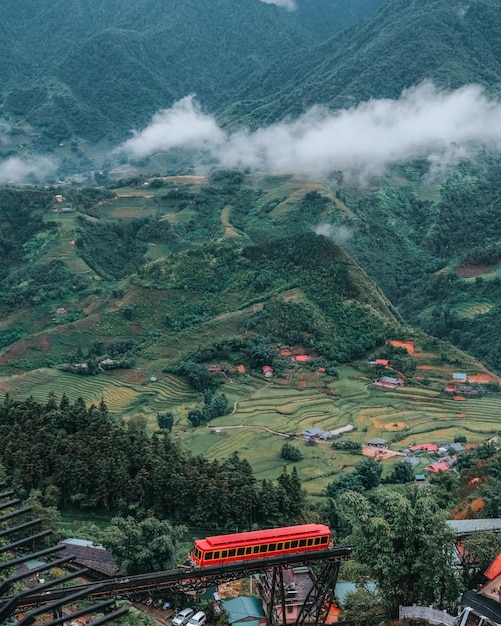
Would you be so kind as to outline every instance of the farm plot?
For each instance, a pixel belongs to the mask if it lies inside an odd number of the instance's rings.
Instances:
[[[80,275],[92,276],[95,280],[99,278],[81,257],[77,254],[74,241],[77,224],[76,219],[77,214],[74,212],[69,213],[51,214],[50,219],[58,224],[59,228],[58,238],[47,252],[47,259],[62,260],[71,272]]]
[[[23,400],[30,396],[40,403],[44,403],[51,392],[59,398],[65,393],[71,403],[81,397],[87,405],[105,402],[110,413],[119,414],[126,417],[140,412],[154,417],[158,413],[167,410],[185,408],[186,412],[195,405],[198,395],[191,390],[187,384],[173,376],[167,376],[154,384],[146,385],[125,383],[118,375],[106,374],[95,376],[81,376],[46,368],[0,380],[0,399],[8,393],[15,399]]]
[[[487,302],[471,302],[469,303],[465,303],[459,304],[454,307],[453,311],[458,314],[460,318],[471,320],[478,316],[488,314],[494,306],[494,304]]]

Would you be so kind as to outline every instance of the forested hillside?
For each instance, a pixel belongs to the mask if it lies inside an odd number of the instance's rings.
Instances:
[[[132,129],[143,126],[153,113],[192,93],[196,93],[205,107],[212,109],[231,103],[231,95],[253,71],[264,68],[272,59],[311,46],[366,16],[378,6],[381,0],[359,0],[350,3],[328,0],[300,0],[297,11],[290,11],[255,0],[219,0],[209,3],[198,0],[187,0],[183,3],[148,0],[141,3],[88,0],[84,3],[75,1],[50,3],[27,2],[20,8],[17,3],[8,1],[3,9],[3,54],[0,62],[3,102],[0,115],[20,125],[29,123],[40,137],[33,143],[40,149],[48,150],[73,137],[81,137],[96,143],[99,139],[116,140],[124,138]]]
[[[298,116],[307,107],[320,104],[344,108],[372,98],[397,98],[404,89],[428,79],[440,86],[454,88],[471,83],[478,83],[493,91],[499,90],[501,83],[501,51],[499,47],[501,20],[498,3],[494,0],[481,0],[464,6],[444,0],[387,0],[375,15],[358,25],[305,52],[298,52],[273,63],[263,72],[257,72],[234,98],[233,108],[228,114],[229,118],[274,121],[286,115]]]

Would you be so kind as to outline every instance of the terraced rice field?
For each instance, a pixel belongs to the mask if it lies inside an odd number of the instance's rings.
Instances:
[[[169,410],[186,412],[196,404],[198,396],[185,382],[173,376],[167,375],[163,378],[145,385],[126,383],[117,375],[110,373],[93,376],[82,376],[49,368],[36,370],[22,375],[0,379],[0,398],[4,398],[8,392],[14,399],[22,400],[31,396],[38,402],[44,403],[52,391],[58,399],[65,393],[72,403],[80,397],[88,404],[98,404],[104,399],[110,413],[121,415],[125,417],[140,413],[152,418],[152,425],[157,413]]]
[[[334,450],[328,441],[309,447],[301,434],[311,426],[330,431],[352,424],[353,430],[342,434],[343,439],[363,443],[374,437],[395,440],[389,447],[398,452],[409,445],[427,442],[446,443],[463,434],[471,442],[484,440],[498,431],[501,415],[501,400],[497,397],[471,397],[461,402],[444,393],[416,385],[385,391],[369,387],[369,380],[353,367],[339,367],[339,380],[333,381],[320,375],[305,388],[297,387],[298,380],[284,381],[267,379],[255,375],[237,374],[229,376],[218,391],[226,394],[233,410],[230,414],[215,420],[210,424],[193,429],[186,416],[190,409],[201,405],[201,397],[182,380],[172,375],[164,375],[157,380],[143,383],[135,381],[147,380],[148,375],[122,377],[119,371],[88,377],[46,368],[0,379],[0,400],[8,393],[15,398],[23,399],[32,396],[36,401],[45,402],[52,391],[60,398],[64,392],[73,403],[79,396],[88,404],[105,401],[111,413],[127,418],[134,415],[143,415],[152,429],[156,429],[156,414],[172,410],[176,418],[173,431],[195,454],[202,454],[212,459],[222,459],[237,451],[250,462],[258,479],[275,479],[285,463],[280,454],[283,444],[289,440],[301,450],[303,459],[295,465],[307,491],[318,496],[342,469],[360,462],[360,457]],[[396,459],[385,461],[389,469]]]
[[[80,275],[91,276],[96,279],[100,279],[81,257],[76,253],[74,242],[75,232],[76,226],[75,213],[51,214],[51,220],[57,222],[59,226],[59,238],[57,242],[47,254],[47,259],[62,260],[71,272]]]
[[[468,319],[473,319],[478,316],[486,314],[490,312],[494,305],[492,303],[482,302],[473,302],[471,303],[466,303],[458,305],[453,309],[461,318]]]
[[[403,439],[390,445],[392,450],[401,450],[409,445],[431,441],[439,443],[452,442],[457,435],[465,435],[469,441],[481,441],[497,432],[501,416],[501,400],[497,398],[471,398],[464,402],[455,401],[452,397],[434,390],[418,387],[405,387],[391,392],[367,387],[368,380],[351,367],[341,367],[340,379],[334,383],[334,396],[314,388],[300,390],[280,387],[268,382],[253,380],[254,385],[240,386],[234,382],[222,390],[238,402],[233,414],[215,420],[208,428],[189,429],[183,435],[188,446],[195,451],[219,459],[238,451],[249,460],[258,478],[277,478],[285,462],[280,457],[281,446],[293,435],[293,444],[299,447],[304,457],[296,466],[308,492],[315,494],[332,481],[343,465],[354,466],[361,458],[334,451],[328,442],[310,448],[301,437],[301,433],[313,426],[326,430],[332,430],[351,423],[353,430],[342,435],[344,439],[364,443],[375,436],[392,441],[392,437],[406,435]],[[394,463],[394,459],[384,463],[389,466]]]

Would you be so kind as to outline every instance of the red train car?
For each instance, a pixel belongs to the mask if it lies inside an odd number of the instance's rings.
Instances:
[[[270,556],[324,549],[330,545],[330,530],[327,526],[319,524],[305,524],[294,526],[209,537],[195,541],[193,550],[190,556],[196,566],[213,565],[229,562],[248,560]]]

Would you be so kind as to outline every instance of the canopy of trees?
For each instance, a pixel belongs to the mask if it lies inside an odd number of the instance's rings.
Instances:
[[[0,461],[20,493],[38,489],[45,498],[64,509],[107,510],[126,516],[133,511],[138,516],[149,514],[172,522],[224,529],[286,524],[301,520],[305,510],[305,498],[295,467],[289,475],[285,467],[277,482],[257,481],[248,462],[235,453],[226,459],[210,461],[200,456],[194,457],[172,439],[166,430],[150,437],[142,420],[134,420],[125,425],[110,416],[104,403],[87,408],[81,398],[73,404],[64,396],[58,401],[52,394],[45,405],[31,399],[15,402],[8,396],[0,406],[0,438],[3,443],[0,453]],[[126,530],[131,526],[123,523]]]

